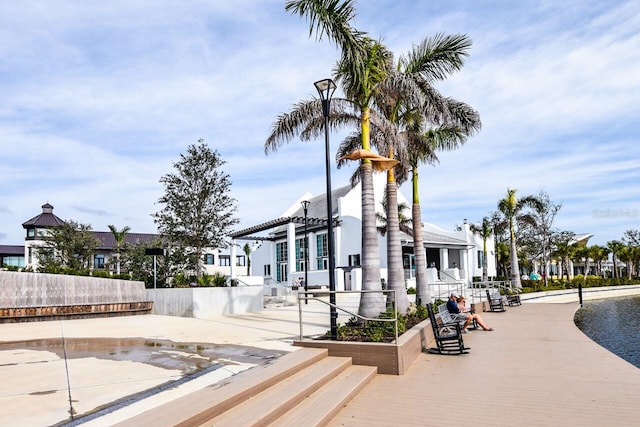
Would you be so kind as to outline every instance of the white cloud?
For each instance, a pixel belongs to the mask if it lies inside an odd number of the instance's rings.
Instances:
[[[297,101],[315,95],[313,81],[329,75],[338,53],[330,43],[309,38],[307,21],[284,11],[283,2],[248,0],[229,2],[191,1],[136,1],[104,2],[0,2],[0,128],[0,163],[4,186],[0,199],[0,244],[20,244],[24,236],[20,224],[40,212],[39,205],[49,201],[61,217],[92,224],[94,229],[105,230],[108,224],[131,226],[135,232],[154,232],[151,215],[163,190],[159,180],[188,145],[202,138],[221,153],[233,181],[243,227],[276,217],[304,192],[324,192],[324,149],[322,141],[293,142],[266,156],[262,148],[274,119]],[[484,129],[459,151],[441,154],[441,164],[422,168],[421,196],[424,218],[447,229],[464,218],[476,222],[493,209],[508,187],[517,188],[520,194],[534,194],[545,187],[553,200],[565,201],[557,225],[595,234],[594,242],[619,238],[626,228],[634,228],[635,196],[638,192],[637,101],[640,97],[640,5],[636,2],[538,2],[406,2],[373,0],[358,3],[358,27],[383,40],[399,56],[424,37],[440,32],[469,34],[475,42],[464,70],[439,85],[443,93],[466,101],[480,111]],[[350,168],[333,172],[334,188],[348,183]],[[332,147],[337,147],[340,135],[332,135]]]

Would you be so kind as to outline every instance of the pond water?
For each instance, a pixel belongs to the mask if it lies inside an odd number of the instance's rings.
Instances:
[[[640,368],[640,296],[634,296],[592,301],[585,302],[582,308],[577,311],[574,320],[579,329],[595,342],[632,364]]]

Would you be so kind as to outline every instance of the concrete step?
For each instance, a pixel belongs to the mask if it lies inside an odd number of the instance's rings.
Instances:
[[[248,426],[266,426],[273,422],[298,405],[314,392],[344,372],[347,368],[351,367],[351,358],[345,357],[327,357],[272,386],[260,393],[200,425],[203,426],[229,427]]]
[[[271,364],[247,370],[214,385],[194,392],[165,404],[149,410],[115,425],[119,427],[137,427],[143,425],[151,425],[155,427],[170,426],[197,426],[219,415],[258,394],[285,379],[327,357],[328,353],[327,349],[317,349],[303,348],[284,355]]]
[[[376,376],[378,370],[374,367],[353,365],[345,371],[305,399],[270,425],[272,427],[322,426],[327,425],[344,406],[367,384]]]

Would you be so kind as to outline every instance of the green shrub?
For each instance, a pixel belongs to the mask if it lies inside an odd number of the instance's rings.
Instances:
[[[111,276],[109,272],[105,270],[95,270],[91,273],[92,277],[107,278],[111,278]]]

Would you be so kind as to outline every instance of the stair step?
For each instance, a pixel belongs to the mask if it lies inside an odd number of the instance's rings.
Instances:
[[[274,421],[300,403],[308,396],[351,366],[351,357],[326,357],[313,365],[295,374],[240,404],[226,411],[222,414],[200,425],[203,426],[229,427],[246,426],[264,426]]]
[[[272,427],[324,426],[366,385],[377,375],[377,367],[353,365],[345,371],[308,397],[270,425]]]
[[[324,349],[301,348],[279,358],[269,365],[257,367],[244,371],[220,382],[144,412],[120,423],[115,424],[119,427],[137,427],[141,425],[151,425],[155,427],[186,426],[196,426],[221,414],[283,380],[327,357],[328,351]]]

